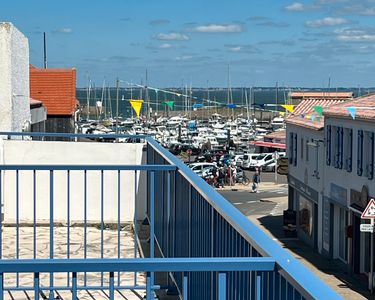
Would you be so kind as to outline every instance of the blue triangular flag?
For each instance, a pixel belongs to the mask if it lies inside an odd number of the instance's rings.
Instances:
[[[311,115],[311,121],[313,121],[314,123],[316,116],[315,115]]]
[[[348,107],[347,110],[349,114],[350,114],[354,121],[356,114],[357,108],[355,107]]]

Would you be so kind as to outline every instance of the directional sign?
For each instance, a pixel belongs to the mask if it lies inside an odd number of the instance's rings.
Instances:
[[[371,199],[367,205],[361,216],[361,219],[375,219],[375,200],[373,199]]]
[[[360,231],[363,232],[374,232],[374,225],[372,224],[360,224]]]

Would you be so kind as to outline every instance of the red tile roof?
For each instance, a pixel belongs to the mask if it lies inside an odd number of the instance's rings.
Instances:
[[[313,111],[314,107],[315,106],[330,107],[330,106],[338,104],[344,102],[344,100],[338,99],[313,99],[309,100],[304,100],[298,105],[295,108],[292,115],[299,115],[309,113]]]
[[[324,110],[324,115],[327,116],[339,117],[348,118],[352,118],[346,108],[352,107],[356,107],[356,114],[355,119],[360,119],[370,121],[375,121],[375,94],[371,94],[373,95],[369,95],[357,98],[351,101],[348,101],[339,105],[332,106],[328,109]]]
[[[30,65],[30,97],[35,98],[42,101],[47,110],[48,115],[73,115],[77,107],[76,90],[76,69],[42,69],[36,68]]]
[[[349,98],[353,98],[353,92],[305,92],[301,91],[303,92],[291,92],[290,95],[293,98],[302,98],[307,99],[305,98],[316,99],[329,99],[336,98],[334,99],[341,98],[345,99]]]

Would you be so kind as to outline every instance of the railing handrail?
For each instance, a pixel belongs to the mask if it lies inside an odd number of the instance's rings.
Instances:
[[[216,272],[239,271],[273,271],[275,267],[275,260],[268,257],[220,257],[210,258],[212,257],[200,258],[146,258],[102,259],[4,259],[0,260],[0,273],[13,273],[17,272],[21,273],[52,272],[205,272],[212,271]]]
[[[0,136],[19,136],[24,137],[28,136],[35,137],[49,137],[72,138],[106,138],[106,139],[110,138],[114,139],[121,138],[140,139],[144,139],[150,135],[138,135],[116,134],[94,134],[72,133],[60,133],[38,132],[0,132]]]
[[[38,165],[33,164],[27,165],[29,164],[21,165],[15,165],[0,165],[0,170],[15,170],[13,171],[22,170],[53,170],[51,171],[60,170],[88,170],[86,171],[93,170],[103,170],[108,171],[106,170],[125,171],[133,171],[137,170],[142,171],[174,171],[178,168],[173,165],[125,165],[91,165],[93,164],[87,165],[48,165],[50,164],[42,165],[44,164]]]
[[[167,151],[152,138],[147,137],[146,140],[159,154],[171,164],[177,166],[178,170],[195,189],[202,194],[205,198],[227,222],[231,224],[262,256],[267,256],[274,259],[279,268],[279,273],[283,275],[291,284],[295,285],[304,297],[308,299],[342,299],[339,295],[332,290],[327,284],[315,275],[284,249],[278,243],[274,241],[264,232],[221,195],[217,192],[213,191],[211,187],[180,160],[171,153]]]

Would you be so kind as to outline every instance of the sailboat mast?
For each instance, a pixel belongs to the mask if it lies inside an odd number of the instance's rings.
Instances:
[[[145,99],[147,103],[147,118],[149,119],[151,117],[150,104],[148,92],[148,72],[146,68],[145,81]]]
[[[91,85],[91,81],[90,77],[88,77],[88,81],[87,94],[87,120],[89,120],[90,114],[90,101]]]
[[[106,113],[106,109],[105,96],[104,98],[105,92],[105,78],[103,81],[102,93],[101,97],[102,107],[102,109],[104,105],[104,118],[105,120],[107,116]]]

